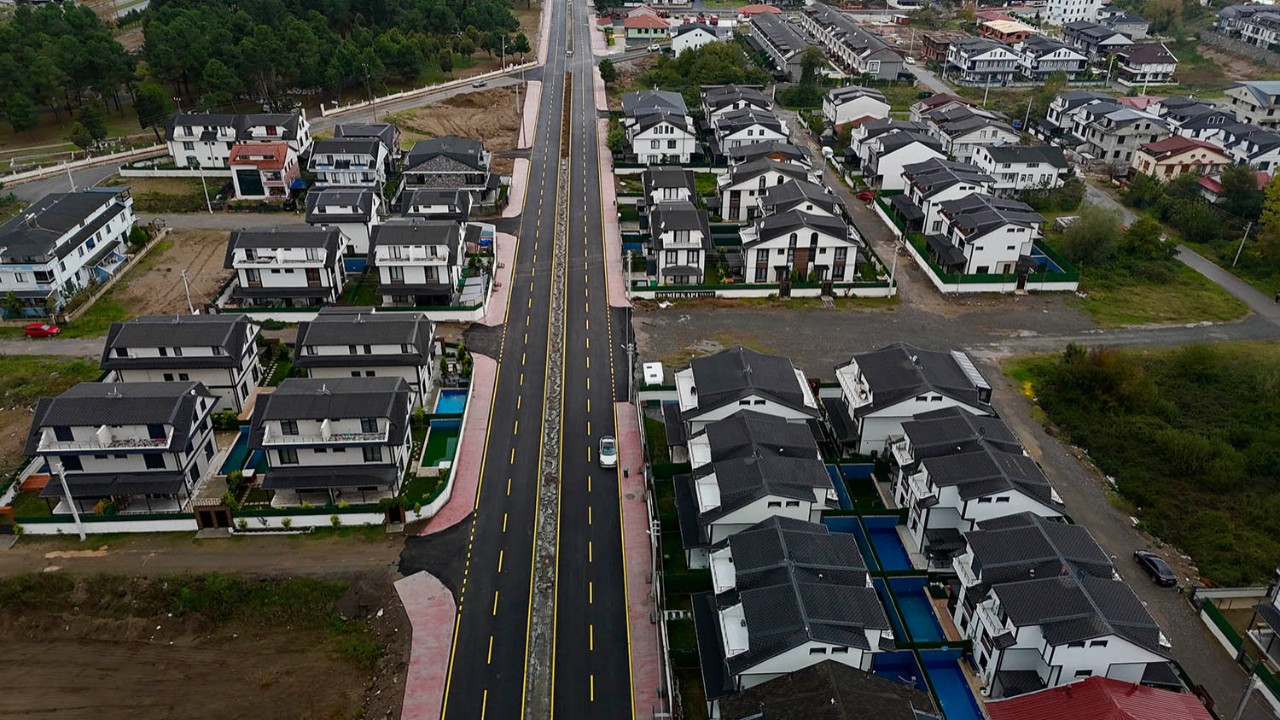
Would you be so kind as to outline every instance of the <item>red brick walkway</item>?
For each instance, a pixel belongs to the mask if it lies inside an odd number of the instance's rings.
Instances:
[[[656,606],[651,593],[653,585],[647,581],[651,571],[653,558],[649,528],[649,519],[645,496],[644,463],[639,424],[634,404],[618,402],[615,407],[621,468],[626,471],[621,484],[628,609],[633,687],[635,701],[634,714],[636,718],[649,718],[661,701],[657,692],[661,682],[661,667],[655,625],[649,620]]]
[[[482,354],[473,353],[473,369],[462,434],[451,471],[453,484],[450,498],[437,514],[430,519],[419,535],[428,535],[445,530],[463,520],[474,510],[486,440],[486,434],[492,401],[497,367],[496,361]]]
[[[425,572],[420,572],[395,582],[395,586],[412,628],[411,652],[406,680],[404,701],[401,716],[402,720],[436,720],[440,718],[452,644],[456,609],[451,592],[433,576]]]

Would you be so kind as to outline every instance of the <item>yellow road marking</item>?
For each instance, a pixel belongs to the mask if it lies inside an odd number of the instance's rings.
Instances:
[[[497,609],[498,605],[499,591],[495,589],[492,614],[496,617]]]
[[[514,465],[515,452],[515,448],[511,448],[510,459],[510,463]]]
[[[522,365],[526,364],[526,352],[522,351],[521,362]]]
[[[494,638],[491,634],[489,637],[487,659],[486,663],[491,665],[494,640]]]
[[[590,681],[590,702],[594,702],[594,674],[591,674],[589,679]],[[483,719],[483,712],[482,717]]]
[[[512,480],[510,477],[507,479],[506,494],[510,496],[510,493],[512,485]]]
[[[519,422],[517,419],[514,424],[513,431],[513,436],[518,434]]]
[[[504,550],[500,550],[498,565],[498,572],[501,573],[503,565],[504,557]]]
[[[589,540],[588,545],[588,559],[589,563],[593,561],[593,541]],[[496,596],[496,590],[495,593]]]
[[[591,401],[588,397],[586,402],[587,408],[587,412],[589,413],[591,409]]]
[[[594,623],[589,624],[589,651],[594,651]]]
[[[502,532],[505,533],[507,528],[508,513],[504,513],[503,520],[502,528]]]
[[[591,424],[589,419],[587,422],[587,435],[590,436],[591,434]]]
[[[486,687],[483,692],[482,699],[481,720],[484,720],[486,714],[487,708],[487,696],[488,692]],[[592,691],[593,694],[593,688]]]
[[[589,593],[588,594],[588,600],[589,604],[593,604],[593,581],[589,581],[588,586]]]
[[[593,524],[593,510],[591,506],[588,506],[588,524],[591,525]]]

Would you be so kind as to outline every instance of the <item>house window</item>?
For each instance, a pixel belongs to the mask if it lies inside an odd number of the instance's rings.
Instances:
[[[1108,643],[1108,640],[1094,640],[1089,643],[1089,647],[1107,647]]]
[[[657,140],[651,140],[651,149],[656,150],[660,149],[661,141]]]
[[[998,503],[1006,503],[1010,502],[1010,498],[1006,496],[996,497],[995,502]]]
[[[183,144],[183,149],[187,151],[195,151],[195,146],[194,142],[184,141]]]
[[[676,149],[677,145],[677,141],[675,140],[668,140],[667,147],[672,150]]]
[[[666,253],[666,265],[675,265],[679,263],[678,256],[678,250],[668,250]]]
[[[178,377],[180,381],[189,381],[189,374],[187,373],[180,373],[179,372]]]
[[[298,458],[297,449],[282,449],[278,451],[280,463],[285,465],[292,464],[298,464]]]
[[[789,508],[796,507],[797,509],[800,505],[799,501],[786,501],[785,506]]]
[[[992,502],[992,498],[988,497],[981,497],[976,501],[980,504],[989,504]]]
[[[366,433],[374,433],[378,432],[377,418],[361,418],[361,432]]]
[[[83,469],[80,456],[63,456],[61,460],[64,470],[69,471],[80,471]]]
[[[699,250],[688,250],[686,253],[686,260],[687,264],[694,266],[699,264]]]
[[[282,434],[288,436],[295,436],[299,434],[299,428],[296,420],[282,420],[280,424]]]
[[[382,461],[382,451],[381,447],[374,446],[376,447],[366,447],[362,449],[364,462],[378,462]]]
[[[814,647],[809,649],[809,655],[824,655],[827,653],[827,649],[824,647]]]
[[[1076,671],[1074,675],[1077,679],[1087,678],[1092,676],[1092,670],[1085,669]]]
[[[831,649],[831,654],[848,654],[848,647],[835,647]]]
[[[146,469],[163,469],[165,466],[165,460],[163,454],[146,454],[144,457],[144,462]]]
[[[783,506],[781,501],[767,501],[767,507],[772,508],[777,508]]]
[[[1081,648],[1085,647],[1085,641],[1077,641],[1068,643],[1068,648]]]

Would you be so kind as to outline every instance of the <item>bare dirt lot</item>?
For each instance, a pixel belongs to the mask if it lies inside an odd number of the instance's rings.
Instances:
[[[116,288],[111,298],[137,315],[186,313],[188,309],[181,273],[185,269],[193,303],[197,308],[207,302],[212,302],[230,272],[223,267],[228,233],[223,231],[181,229],[171,231],[165,239],[168,248],[155,248],[147,258],[149,262],[147,268],[135,268]]]
[[[0,583],[7,611],[0,619],[0,636],[10,661],[21,667],[20,679],[6,684],[5,716],[97,720],[167,718],[314,718],[393,717],[398,714],[408,650],[409,626],[386,574],[357,576],[348,583],[310,580],[256,580],[218,576],[166,576],[146,578],[99,575],[87,578],[54,573],[15,577]]]
[[[510,174],[514,160],[501,156],[515,147],[519,125],[519,116],[516,103],[516,91],[514,87],[501,87],[458,95],[424,107],[401,112],[389,117],[388,121],[398,124],[402,132],[402,142],[408,145],[417,140],[446,135],[452,135],[481,140],[494,156],[493,170],[502,174]]]

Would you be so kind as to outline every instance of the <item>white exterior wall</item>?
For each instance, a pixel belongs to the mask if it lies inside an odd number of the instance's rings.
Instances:
[[[853,120],[866,117],[883,119],[889,117],[891,106],[872,97],[863,96],[835,105],[828,96],[823,99],[823,114],[829,125],[842,125]]]
[[[757,124],[752,126],[724,136],[720,140],[722,151],[729,151],[747,145],[765,142],[777,141],[786,142],[789,137],[784,133]]]
[[[887,155],[879,156],[876,166],[876,175],[879,181],[880,190],[905,190],[905,183],[902,173],[905,166],[922,162],[931,158],[946,159],[945,155],[934,150],[918,142],[914,142]]]
[[[178,167],[183,168],[192,166],[207,169],[226,169],[232,145],[236,143],[236,132],[234,128],[225,126],[216,128],[217,139],[203,142],[200,137],[203,133],[203,126],[192,126],[190,135],[182,125],[174,128],[174,139],[166,142],[171,156]]]
[[[729,183],[725,175],[725,185],[718,189],[722,202],[721,208],[723,220],[730,222],[745,222],[759,215],[758,199],[767,188],[783,184],[792,177],[771,169],[758,177],[735,184]],[[731,194],[734,190],[739,193],[740,205],[736,213],[730,212]]]
[[[697,148],[696,140],[693,135],[664,121],[644,131],[634,133],[631,138],[632,152],[637,156],[639,163],[652,164],[662,163],[665,156],[668,163],[688,163]]]
[[[750,688],[829,659],[853,667],[866,671],[871,671],[873,653],[856,648],[847,648],[847,652],[836,654],[831,651],[836,647],[826,643],[810,642],[783,653],[757,665],[750,670],[739,675],[737,679],[740,689]],[[868,631],[868,636],[874,633],[875,638],[871,643],[873,647],[878,647],[879,639],[879,631]],[[826,653],[812,654],[811,649],[823,649]]]
[[[762,521],[774,516],[785,517],[810,522],[820,522],[824,505],[773,496],[768,496],[719,519],[708,527],[708,539],[713,544],[720,542]]]
[[[132,196],[126,196],[105,204],[99,211],[86,219],[86,223],[91,223],[103,213],[114,209],[117,203],[123,203],[125,210],[107,223],[94,234],[60,260],[51,255],[47,262],[30,264],[6,263],[0,266],[0,293],[53,289],[60,308],[63,302],[59,291],[71,283],[81,288],[87,285],[92,275],[92,268],[86,265],[104,243],[117,242],[121,245],[115,250],[123,255],[127,241],[127,237],[135,222]],[[49,282],[37,282],[35,272],[48,274]],[[57,245],[66,243],[75,230],[58,239]],[[88,247],[90,242],[94,244],[93,248]]]
[[[826,267],[823,279],[835,282],[846,282],[856,278],[857,246],[847,238],[840,238],[815,230],[804,228],[797,231],[797,250],[810,248],[812,234],[818,237],[816,254],[810,258],[809,268]],[[746,284],[776,282],[774,267],[786,263],[787,251],[790,246],[790,235],[780,235],[769,240],[757,243],[743,249],[744,275]],[[758,281],[756,277],[757,252],[763,250],[768,254],[765,280]],[[840,248],[846,249],[843,271],[837,276],[834,263],[835,251]],[[788,266],[788,272],[795,268]]]
[[[330,302],[335,301],[344,284],[344,272],[342,266],[343,252],[341,246],[332,265],[326,265],[324,248],[283,248],[257,249],[255,258],[249,260],[244,248],[234,250],[232,263],[242,287],[249,287],[248,271],[257,269],[262,288],[293,288],[308,287],[307,269],[319,270],[320,287],[331,288]],[[308,259],[308,249],[318,252],[316,259]],[[282,242],[287,242],[282,236]]]
[[[1027,228],[1011,224],[1007,224],[1002,227],[994,230],[981,237],[965,239],[964,252],[967,258],[964,274],[985,273],[1012,273],[1019,257],[1029,255],[1032,249],[1034,239],[1039,238],[1039,233]],[[955,239],[957,236],[949,226],[947,234]]]
[[[118,381],[126,383],[137,382],[181,381],[188,380],[202,382],[218,399],[213,411],[231,410],[238,413],[242,410],[248,398],[256,388],[262,372],[256,354],[251,354],[251,360],[237,369],[221,368],[155,369],[126,369],[114,371]]]
[[[1102,6],[1101,0],[1050,0],[1045,8],[1045,20],[1047,24],[1059,26],[1078,21],[1085,21],[1096,22],[1098,18],[1098,13]]]
[[[377,157],[372,157],[362,153],[326,153],[322,158],[316,157],[314,153],[309,162],[309,169],[317,175],[316,187],[359,187],[380,188],[386,181],[386,150],[380,141],[377,145]],[[343,160],[351,164],[348,169],[336,169],[335,165]]]
[[[715,36],[701,29],[698,29],[675,36],[671,42],[671,47],[674,57],[678,57],[685,51],[702,47],[717,41]]]
[[[983,187],[968,183],[958,183],[940,191],[926,199],[920,196],[918,191],[909,191],[917,204],[925,215],[922,227],[925,234],[942,233],[945,223],[940,212],[941,203],[985,191]]]
[[[416,366],[380,366],[368,367],[354,365],[342,367],[307,368],[308,377],[326,379],[360,377],[402,377],[410,387],[413,393],[412,402],[414,407],[422,406],[423,397],[432,389],[432,381],[428,368]]]
[[[1041,162],[1001,163],[997,164],[983,146],[974,150],[972,163],[995,179],[994,191],[1006,195],[1026,189],[1047,187],[1052,188],[1061,187],[1064,183],[1064,175],[1060,169],[1050,164]]]
[[[942,138],[944,147],[955,160],[962,162],[971,162],[977,148],[999,144],[1014,145],[1018,144],[1021,138],[1018,134],[998,127],[988,127],[975,130],[961,136]]]

